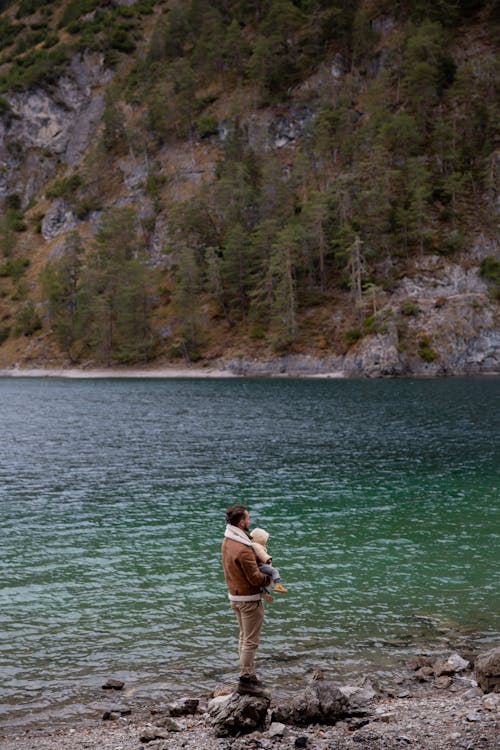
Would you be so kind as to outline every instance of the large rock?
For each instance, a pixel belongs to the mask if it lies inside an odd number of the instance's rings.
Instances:
[[[41,224],[41,232],[44,239],[51,239],[76,227],[77,223],[75,216],[67,206],[64,201],[60,199],[55,199],[43,217]]]
[[[211,701],[208,706],[208,711],[211,723],[215,731],[217,737],[228,737],[263,729],[271,699],[266,696],[251,696],[234,693],[229,696],[222,696]]]
[[[79,165],[86,150],[95,141],[104,108],[104,96],[101,90],[103,85],[111,80],[113,73],[105,65],[104,55],[94,52],[73,55],[65,71],[50,89],[35,85],[26,90],[10,92],[4,97],[8,105],[7,112],[0,114],[0,198],[11,193],[20,194],[24,209],[31,199],[55,173],[59,161],[73,167]]]
[[[475,664],[475,674],[477,682],[483,691],[500,693],[500,646],[481,654],[477,658]]]
[[[369,336],[362,340],[359,345],[346,355],[344,363],[344,371],[350,376],[358,377],[362,376],[367,377],[395,376],[403,374],[403,366],[400,360],[398,345],[398,337],[396,328],[394,325],[388,333]]]
[[[273,720],[286,723],[301,724],[319,723],[332,724],[352,713],[349,698],[335,685],[329,681],[318,681],[310,685],[302,692],[295,695],[285,704],[276,709],[273,713]]]

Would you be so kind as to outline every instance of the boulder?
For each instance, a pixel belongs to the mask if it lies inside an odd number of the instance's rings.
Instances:
[[[199,705],[199,699],[188,698],[182,698],[172,703],[168,704],[167,708],[171,717],[180,716],[191,715],[196,713]]]
[[[54,238],[60,234],[68,231],[74,228],[77,224],[76,219],[72,212],[61,199],[56,199],[45,213],[41,223],[41,232],[44,239],[48,240]]]
[[[243,695],[234,692],[231,696],[221,696],[210,701],[208,708],[208,712],[211,724],[217,737],[225,737],[248,733],[263,729],[271,699],[266,695],[257,696]]]
[[[452,668],[454,673],[462,672],[470,666],[469,661],[463,658],[459,654],[455,653],[448,658],[446,663]]]
[[[438,659],[433,663],[433,668],[434,674],[436,678],[447,675],[452,675],[455,671],[453,667],[449,663],[443,659]]]
[[[349,714],[360,713],[365,713],[370,702],[375,698],[376,694],[374,690],[370,687],[349,686],[339,687],[341,693],[346,697],[349,703]]]
[[[329,681],[319,681],[308,685],[304,691],[295,695],[285,704],[277,708],[273,713],[273,721],[297,724],[321,723],[332,724],[353,712],[349,698],[335,685]]]
[[[122,690],[125,684],[124,681],[114,678],[110,678],[102,685],[102,689],[111,690]]]
[[[491,692],[500,693],[500,647],[496,647],[487,652],[480,654],[477,658],[475,664],[475,674],[477,682],[484,692]]]

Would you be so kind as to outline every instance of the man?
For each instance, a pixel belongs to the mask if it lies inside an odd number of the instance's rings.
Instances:
[[[226,510],[226,529],[222,545],[222,563],[231,605],[237,617],[239,628],[239,659],[240,673],[238,692],[245,693],[258,694],[262,692],[262,684],[257,678],[255,672],[255,655],[259,644],[264,615],[264,610],[261,598],[261,587],[270,585],[271,577],[260,572],[252,545],[248,534],[250,519],[248,511],[244,505],[236,505]]]

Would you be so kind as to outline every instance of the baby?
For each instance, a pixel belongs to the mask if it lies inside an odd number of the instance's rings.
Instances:
[[[269,538],[269,533],[260,528],[256,528],[250,534],[250,539],[254,550],[257,557],[259,569],[264,573],[271,576],[273,583],[275,592],[286,593],[289,591],[282,585],[279,570],[272,565],[272,558],[267,551],[266,544]],[[264,588],[262,596],[268,601],[274,601],[268,589]]]

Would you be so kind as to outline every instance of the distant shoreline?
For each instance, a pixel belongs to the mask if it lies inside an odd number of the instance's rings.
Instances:
[[[343,379],[347,377],[341,372],[312,373],[308,374],[290,373],[272,373],[252,374],[238,373],[228,369],[217,368],[197,367],[169,368],[163,367],[154,369],[116,368],[91,368],[87,369],[73,368],[10,368],[0,369],[0,377],[20,378],[24,377],[43,378],[94,379],[130,378],[139,379],[149,378],[160,379],[187,378],[245,378],[256,379],[261,377],[284,378],[290,377],[311,378],[328,378]]]
[[[229,379],[235,378],[255,380],[268,378],[277,379],[295,378],[308,380],[313,379],[371,380],[442,379],[461,377],[499,377],[500,373],[495,371],[465,373],[433,374],[408,373],[404,375],[392,376],[387,375],[373,376],[351,375],[341,371],[310,372],[300,371],[288,371],[278,372],[269,370],[237,372],[229,368],[203,367],[194,366],[190,367],[126,368],[111,367],[107,368],[17,368],[0,368],[0,378],[53,378],[76,379]]]

